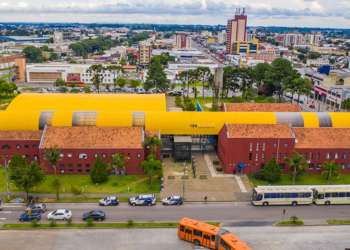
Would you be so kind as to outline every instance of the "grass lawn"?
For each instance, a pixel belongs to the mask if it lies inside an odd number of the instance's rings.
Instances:
[[[197,99],[202,108],[206,111],[211,111],[211,108],[203,107],[203,97],[202,95],[197,95],[197,98],[191,98],[192,103],[197,107]],[[204,104],[211,103],[212,103],[212,97],[205,97],[204,100],[205,103]],[[221,98],[219,99],[224,101],[222,102],[229,102],[229,99],[231,98],[225,98],[221,99]]]
[[[329,224],[350,224],[350,220],[327,220],[325,221]]]
[[[23,91],[28,91],[33,90],[33,88],[23,88]]]
[[[0,69],[0,73],[2,71],[11,70],[9,69],[14,69],[16,67],[12,67],[8,68]]]
[[[327,185],[328,181],[324,175],[318,174],[305,174],[300,177],[300,178],[295,180],[295,185]],[[266,181],[262,180],[252,180],[252,179],[251,175],[247,175],[251,183],[253,183],[255,187],[258,185],[269,185],[267,184],[276,185],[292,185],[292,179],[293,179],[292,175],[288,174],[283,174],[280,180],[273,183],[266,183]],[[340,178],[331,178],[331,180],[334,184],[338,185],[343,184],[350,184],[350,174],[342,174]]]
[[[156,178],[153,181],[154,190],[150,190],[150,184],[148,179],[142,182],[135,184],[130,184],[141,179],[148,178],[143,175],[134,175],[118,176],[118,185],[115,184],[115,176],[109,176],[107,182],[99,184],[96,188],[95,182],[94,184],[89,175],[58,175],[61,179],[63,181],[60,193],[70,193],[70,183],[78,187],[83,187],[83,193],[128,193],[128,186],[129,188],[129,193],[160,193],[160,180]],[[44,183],[36,187],[36,193],[54,193],[54,191],[49,188],[54,178],[54,175],[47,175]],[[6,191],[6,187],[5,166],[0,166],[0,191]],[[23,191],[14,186],[10,186],[10,191]],[[63,192],[63,188],[65,188],[65,192]],[[32,194],[34,192],[29,192]]]
[[[71,227],[66,224],[56,224],[56,227],[62,228],[63,227],[81,228],[82,227],[92,227],[96,228],[101,227],[110,227],[125,228],[130,227],[127,223],[95,223],[91,226],[89,226],[85,223],[72,223]],[[178,227],[179,223],[173,222],[165,222],[161,223],[133,223],[132,227]],[[31,228],[31,224],[27,223],[7,223],[2,226],[2,228],[16,229],[14,228]],[[48,228],[50,227],[48,223],[39,223],[38,227],[36,228]],[[206,222],[209,224],[217,226],[221,223],[219,222]]]
[[[5,75],[1,77],[0,78],[1,79],[7,79],[7,78],[12,76],[16,74],[12,73],[11,74]]]
[[[0,196],[3,200],[3,201],[7,202],[10,200],[7,199],[7,195],[0,195]],[[11,200],[18,198],[18,196],[16,195],[10,195]]]
[[[0,95],[0,104],[3,104],[11,102],[14,98],[18,96],[18,94],[10,94],[12,95],[8,95],[6,98],[6,95]]]
[[[203,82],[197,82],[196,84],[196,87],[203,87]],[[182,87],[184,85],[182,84],[176,84],[176,86],[178,86]],[[195,86],[194,84],[190,84],[190,86],[189,84],[190,88]],[[188,86],[187,83],[185,88],[187,89]]]
[[[279,222],[275,225],[304,225],[304,222],[302,221],[297,221],[294,223],[291,221],[282,221],[284,222]]]

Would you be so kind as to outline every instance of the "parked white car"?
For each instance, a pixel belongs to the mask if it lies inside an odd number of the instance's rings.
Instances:
[[[50,220],[66,220],[70,218],[72,218],[72,212],[67,210],[62,209],[58,209],[58,210],[51,212],[47,215],[47,219]]]

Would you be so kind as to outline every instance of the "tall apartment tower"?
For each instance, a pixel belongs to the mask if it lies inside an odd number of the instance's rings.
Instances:
[[[226,50],[226,54],[231,54],[231,47],[234,42],[239,41],[246,41],[246,35],[247,17],[244,13],[245,13],[244,7],[243,9],[243,13],[241,14],[240,15],[240,10],[237,11],[234,19],[229,19],[227,23],[227,35]]]
[[[151,54],[152,48],[150,42],[140,41],[138,45],[139,57],[139,65],[142,66],[149,66],[151,62]]]
[[[182,34],[176,36],[176,44],[178,49],[186,48],[190,48],[191,46],[191,37],[185,37],[187,36],[183,33],[180,33]]]

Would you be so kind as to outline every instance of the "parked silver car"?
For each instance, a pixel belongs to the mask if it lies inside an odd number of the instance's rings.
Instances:
[[[42,213],[46,211],[46,205],[41,203],[36,203],[38,204],[34,204],[27,208],[26,207],[26,212],[30,210],[32,212],[40,212]]]

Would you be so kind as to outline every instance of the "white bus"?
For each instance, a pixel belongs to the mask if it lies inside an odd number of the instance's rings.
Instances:
[[[327,205],[334,204],[350,204],[350,185],[345,185],[343,186],[333,186],[335,187],[329,186],[319,187],[317,186],[312,189],[313,191],[313,200],[316,205],[323,204]]]
[[[263,206],[272,205],[291,205],[295,206],[299,204],[311,204],[313,200],[312,201],[312,196],[313,190],[309,187],[272,187],[257,187],[252,190],[252,203],[255,205],[265,205]]]

